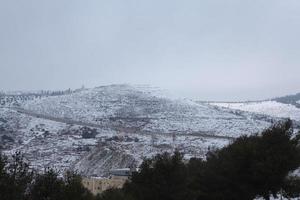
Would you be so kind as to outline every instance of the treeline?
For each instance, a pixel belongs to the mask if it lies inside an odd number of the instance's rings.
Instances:
[[[57,96],[61,95],[70,94],[76,91],[83,90],[81,89],[73,90],[69,88],[70,89],[62,90],[44,90],[28,92],[21,92],[23,91],[17,92],[11,92],[7,93],[3,92],[0,92],[0,96],[12,97],[16,97],[23,98],[29,96]]]
[[[300,179],[291,173],[300,167],[300,134],[294,135],[291,121],[287,121],[265,131],[261,135],[243,136],[237,139],[225,148],[209,152],[205,160],[198,158],[192,158],[187,162],[183,160],[183,155],[177,151],[171,155],[167,153],[160,154],[150,159],[145,159],[141,166],[139,171],[133,174],[130,181],[126,183],[122,189],[111,189],[95,197],[81,185],[81,177],[73,173],[66,173],[65,177],[61,178],[52,170],[47,170],[42,176],[29,171],[27,164],[23,162],[22,156],[18,154],[9,162],[1,157],[0,172],[0,195],[6,200],[72,200],[252,200],[259,196],[268,199],[272,196],[280,195],[287,198],[300,198]]]
[[[59,96],[64,95],[71,94],[79,90],[75,90],[67,89],[68,90],[54,91],[49,91],[45,90],[34,92],[23,92],[19,94],[18,93],[14,94],[10,94],[2,93],[0,91],[0,106],[18,106],[23,102],[36,99],[39,99],[43,97],[55,96]]]

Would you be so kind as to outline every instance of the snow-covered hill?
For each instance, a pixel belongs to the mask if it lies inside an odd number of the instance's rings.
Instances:
[[[298,94],[275,98],[270,100],[261,101],[253,102],[229,102],[231,103],[224,102],[226,103],[220,102],[214,102],[208,103],[211,105],[220,106],[218,107],[233,109],[261,114],[270,115],[268,116],[283,118],[289,118],[295,121],[299,124],[300,120],[300,93],[298,93]]]
[[[285,118],[289,118],[293,120],[300,121],[300,109],[295,106],[291,104],[286,104],[274,101],[263,101],[261,102],[255,102],[235,103],[211,103],[211,105],[214,105],[231,109],[235,109],[243,111],[251,112],[260,114],[264,114],[269,115],[274,117]]]
[[[187,100],[179,100],[168,98],[155,88],[144,86],[115,85],[91,88],[53,96],[41,96],[37,98],[29,98],[16,104],[6,104],[0,108],[0,146],[5,153],[9,154],[16,150],[23,151],[33,167],[40,169],[47,166],[56,167],[61,170],[70,168],[75,169],[86,175],[104,175],[112,168],[127,167],[133,164],[139,164],[143,157],[148,157],[164,151],[173,151],[177,149],[185,153],[186,159],[192,156],[204,157],[208,149],[221,147],[227,144],[234,138],[244,134],[251,134],[259,132],[273,124],[278,118],[265,115],[230,109],[204,103],[197,103]]]
[[[241,134],[251,134],[269,126],[270,124],[270,119],[266,117],[262,119],[254,115],[243,113],[238,113],[225,109],[221,109],[205,104],[199,104],[186,100],[174,100],[154,95],[150,88],[124,85],[114,85],[112,86],[100,87],[86,90],[68,95],[59,96],[37,99],[28,102],[22,106],[25,109],[40,114],[56,117],[91,123],[107,128],[111,128],[117,131],[133,133],[171,133],[193,134],[202,133],[214,135],[229,136],[235,137]]]

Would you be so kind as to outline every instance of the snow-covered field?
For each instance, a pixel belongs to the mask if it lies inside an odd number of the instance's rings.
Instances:
[[[293,105],[280,103],[275,101],[264,101],[262,102],[239,103],[211,103],[211,105],[213,105],[227,108],[231,109],[235,109],[243,111],[251,112],[260,114],[264,114],[269,115],[274,117],[285,118],[289,118],[298,121],[300,121],[300,109],[296,107]]]

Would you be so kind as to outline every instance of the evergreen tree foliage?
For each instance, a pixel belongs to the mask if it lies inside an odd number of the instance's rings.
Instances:
[[[11,161],[7,163],[7,159],[5,157],[1,156],[0,162],[1,178],[1,184],[0,182],[1,191],[3,198],[7,200],[22,200],[26,199],[27,195],[27,191],[30,184],[32,180],[33,172],[30,171],[28,163],[25,162],[23,156],[20,152],[16,152],[12,157]]]
[[[114,189],[110,189],[103,192],[102,194],[98,195],[97,194],[96,200],[134,200],[130,195],[126,195],[122,189],[116,189],[112,188]]]
[[[38,174],[35,178],[35,180],[30,191],[30,199],[33,200],[59,200],[64,199],[64,194],[63,196],[64,188],[64,184],[63,180],[58,177],[58,173],[52,169],[47,169],[44,174]]]
[[[289,198],[300,198],[300,178],[295,176],[291,176],[286,179],[282,192],[284,197]]]
[[[124,189],[126,193],[132,195],[135,199],[144,200],[151,200],[155,199],[160,200],[181,200],[190,199],[191,192],[188,189],[188,173],[187,168],[182,159],[182,154],[176,152],[172,155],[166,153],[158,155],[151,159],[146,159],[141,166],[141,171],[138,173],[134,173],[132,177],[131,182],[126,184]]]
[[[219,200],[219,199],[238,200],[242,199],[247,200],[251,200],[258,196],[268,199],[271,195],[276,196],[281,190],[289,173],[299,167],[300,163],[299,137],[292,138],[293,129],[292,131],[291,121],[287,121],[263,132],[261,136],[244,136],[239,138],[231,144],[223,149],[211,152],[207,156],[207,161],[200,166],[199,174],[194,180],[192,185],[198,185],[197,189],[199,194],[198,199]]]
[[[7,198],[8,198],[9,189],[9,185],[7,184],[8,182],[9,177],[6,170],[7,162],[7,157],[1,154],[0,155],[0,195],[1,197],[6,199]]]
[[[82,184],[82,180],[81,176],[73,172],[67,171],[64,178],[64,199],[69,200],[89,200],[93,198],[93,196]]]

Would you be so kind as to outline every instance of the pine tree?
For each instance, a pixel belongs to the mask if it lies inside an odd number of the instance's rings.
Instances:
[[[93,196],[82,184],[82,180],[81,176],[73,172],[67,171],[64,178],[65,183],[64,192],[64,198],[68,200],[90,200],[94,197]]]
[[[52,169],[46,169],[44,174],[39,175],[39,173],[35,178],[35,180],[31,188],[30,193],[30,199],[33,200],[64,200],[64,183],[62,179],[58,177],[58,173]]]
[[[258,196],[268,199],[271,195],[276,196],[282,189],[287,176],[292,171],[298,168],[300,164],[300,151],[298,146],[300,143],[299,137],[292,137],[293,131],[291,121],[287,121],[263,132],[261,136],[244,136],[239,138],[231,144],[223,149],[211,152],[207,156],[207,161],[202,163],[200,172],[194,180],[192,185],[196,185],[199,196],[198,199],[219,200],[217,199],[232,200],[251,200]]]
[[[6,171],[7,171],[7,182],[5,183],[7,188],[6,200],[21,200],[26,199],[27,194],[27,190],[32,180],[33,174],[34,173],[29,170],[29,165],[28,163],[24,161],[24,156],[20,153],[22,152],[16,152],[12,157],[12,161],[8,163]]]
[[[141,166],[141,171],[138,173],[134,173],[132,177],[131,182],[125,185],[125,193],[132,195],[135,199],[144,200],[151,200],[155,199],[160,200],[180,200],[191,199],[190,194],[191,194],[188,190],[188,182],[187,184],[188,177],[186,165],[183,162],[183,156],[179,152],[175,152],[172,156],[167,153],[155,156],[153,159],[149,159],[145,160]]]

